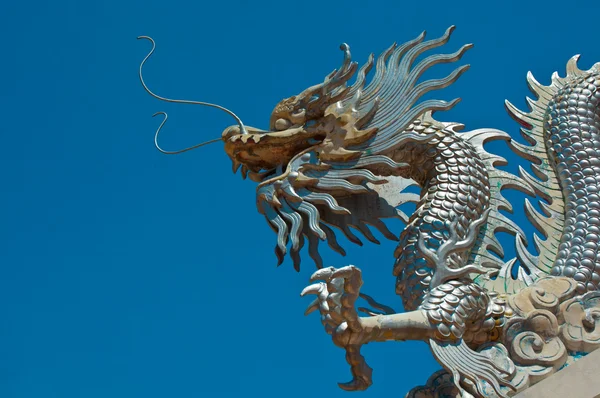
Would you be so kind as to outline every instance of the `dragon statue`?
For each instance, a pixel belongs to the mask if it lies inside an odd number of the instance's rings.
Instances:
[[[442,79],[423,80],[421,75],[437,64],[457,62],[471,46],[467,44],[452,54],[422,54],[448,43],[453,26],[442,37],[426,41],[424,33],[401,45],[392,45],[376,59],[372,56],[358,69],[346,44],[342,44],[343,62],[324,81],[278,103],[271,115],[269,131],[246,126],[230,111],[211,103],[234,116],[239,123],[222,132],[222,141],[236,171],[257,183],[257,210],[263,214],[278,237],[275,251],[280,264],[288,253],[298,271],[303,246],[318,268],[301,295],[317,295],[306,312],[318,311],[326,332],[337,346],[343,347],[354,379],[339,386],[347,390],[362,390],[371,386],[371,370],[359,350],[369,342],[413,340],[425,341],[444,370],[433,375],[428,385],[411,390],[406,397],[460,396],[511,397],[600,346],[600,62],[585,72],[577,67],[577,55],[567,63],[566,77],[553,74],[549,87],[539,84],[530,73],[526,79],[537,100],[528,99],[530,110],[524,113],[506,101],[507,112],[520,124],[524,145],[503,131],[488,128],[462,132],[464,125],[434,120],[432,113],[451,109],[459,100],[422,99],[425,94],[450,86],[468,69],[468,65],[459,67]],[[352,230],[359,232],[371,241],[377,242],[369,227],[375,228],[387,238],[398,241],[393,272],[405,312],[397,313],[361,293],[361,269],[351,265],[338,269],[324,266],[319,253],[320,240],[344,256],[333,227],[353,243],[362,243]],[[525,202],[526,215],[542,236],[534,235],[535,254],[530,253],[524,231],[505,214],[513,212],[511,204],[502,194],[503,189],[516,189],[530,196]],[[531,173],[521,167],[518,176],[497,168],[508,163],[502,157],[486,152],[483,144],[501,139],[530,166]],[[507,232],[514,236],[516,258],[506,261],[496,232]],[[401,219],[407,225],[398,237],[381,220],[392,217]],[[354,302],[361,296],[377,309],[361,309],[367,316],[360,316]],[[405,202],[416,202],[416,210],[409,216],[397,208]],[[406,191],[411,184],[420,186],[420,196]]]

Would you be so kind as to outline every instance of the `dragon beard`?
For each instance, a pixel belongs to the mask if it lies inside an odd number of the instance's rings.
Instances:
[[[319,269],[324,265],[318,249],[320,241],[327,241],[330,248],[343,256],[346,252],[337,240],[333,227],[342,232],[347,239],[355,244],[362,245],[362,241],[354,234],[350,228],[361,233],[365,238],[374,243],[380,243],[368,227],[373,227],[390,240],[398,240],[397,236],[390,231],[382,220],[386,218],[398,218],[406,222],[408,219],[407,215],[397,208],[402,203],[418,201],[418,195],[409,193],[397,194],[415,183],[397,175],[404,165],[395,162],[387,156],[378,155],[364,156],[353,162],[330,164],[322,162],[315,150],[307,150],[294,158],[289,164],[286,171],[260,184],[257,190],[257,206],[260,213],[264,214],[270,225],[277,234],[277,244],[275,251],[280,265],[288,252],[287,247],[290,242],[289,254],[297,271],[301,265],[300,252],[307,240],[309,254]],[[394,195],[385,195],[385,192],[394,192]]]

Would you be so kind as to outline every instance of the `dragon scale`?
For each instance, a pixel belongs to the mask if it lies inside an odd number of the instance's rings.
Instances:
[[[443,78],[423,80],[422,75],[436,65],[457,62],[471,46],[466,44],[453,53],[420,56],[447,43],[454,28],[450,27],[441,37],[426,41],[424,32],[406,43],[393,45],[361,66],[351,60],[350,48],[345,43],[340,47],[344,54],[342,65],[325,77],[324,81],[278,103],[271,114],[269,131],[245,126],[233,112],[211,103],[234,117],[239,125],[227,128],[221,136],[234,169],[257,183],[257,208],[277,235],[275,251],[280,265],[288,255],[299,272],[304,247],[318,268],[301,295],[317,295],[305,313],[319,311],[324,328],[337,346],[345,349],[353,380],[339,385],[345,390],[364,390],[372,384],[371,370],[359,350],[369,342],[424,340],[444,370],[435,373],[425,385],[411,390],[406,398],[431,398],[448,394],[465,397],[511,397],[600,347],[600,62],[585,72],[577,67],[577,56],[568,61],[566,77],[553,75],[549,86],[539,84],[530,73],[526,78],[536,99],[527,99],[530,110],[525,113],[506,101],[507,112],[522,126],[523,145],[504,131],[488,128],[460,132],[464,125],[434,120],[433,112],[449,110],[458,102],[423,98],[428,93],[452,85],[469,67],[463,64]],[[372,229],[397,242],[393,272],[405,312],[397,312],[362,292],[362,271],[356,266],[325,267],[318,246],[325,241],[334,252],[346,254],[335,234],[340,232],[352,243],[363,245],[357,233],[373,243],[379,243]],[[530,196],[523,200],[527,218],[539,233],[533,233],[534,255],[523,229],[507,215],[514,208],[501,191],[514,188]],[[520,166],[518,176],[496,167],[508,164],[505,159],[484,149],[484,143],[503,140],[533,173]],[[506,261],[497,232],[513,234],[517,257]],[[398,237],[382,220],[396,217],[407,225]],[[170,102],[206,104],[194,101],[170,100],[150,92],[141,76],[142,67],[154,50],[154,46],[139,68],[143,87],[155,97]],[[416,210],[409,216],[398,207],[407,202],[416,203]],[[419,185],[420,195],[407,192],[406,187]],[[373,308],[355,306],[360,298]]]
[[[578,78],[562,87],[551,99],[544,124],[546,136],[546,145],[560,182],[565,200],[565,222],[555,264],[552,270],[552,275],[561,275],[574,278],[577,282],[577,291],[582,294],[588,291],[597,291],[600,283],[600,135],[600,74],[594,73]]]

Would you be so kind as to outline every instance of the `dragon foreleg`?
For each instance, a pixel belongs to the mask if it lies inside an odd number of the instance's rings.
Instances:
[[[361,345],[376,341],[427,340],[435,335],[436,327],[429,320],[424,310],[416,310],[411,312],[359,317],[354,305],[356,300],[360,295],[360,289],[362,285],[361,270],[352,265],[338,269],[331,267],[319,270],[312,275],[311,282],[320,281],[305,288],[300,295],[316,294],[317,298],[310,304],[306,312],[308,314],[318,309],[321,315],[321,319],[327,333],[332,336],[334,344],[346,350],[346,360],[350,364],[353,380],[347,383],[339,383],[340,387],[346,390],[364,390],[372,384],[371,376],[372,370],[367,364],[360,352]]]
[[[516,370],[504,351],[494,354],[502,356],[500,363],[486,353],[475,352],[466,344],[474,342],[478,345],[490,339],[491,332],[496,326],[495,320],[504,313],[504,308],[478,286],[467,280],[451,281],[442,284],[432,290],[418,309],[408,312],[359,317],[355,306],[362,284],[361,270],[351,265],[338,269],[331,267],[319,270],[312,275],[311,282],[317,282],[303,289],[302,295],[316,294],[317,298],[309,305],[306,314],[319,310],[326,332],[331,335],[334,344],[346,350],[346,360],[350,364],[353,378],[349,383],[338,383],[344,390],[366,390],[372,383],[372,371],[359,351],[363,345],[372,342],[418,340],[427,342],[438,360],[453,375],[457,387],[481,394],[486,390],[492,390],[499,396],[506,396],[507,389],[514,390],[512,379]]]

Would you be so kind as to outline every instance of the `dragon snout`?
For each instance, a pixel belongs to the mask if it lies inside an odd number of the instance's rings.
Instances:
[[[229,127],[222,132],[222,139],[225,144],[225,151],[235,164],[245,165],[249,171],[272,170],[280,166],[284,166],[298,153],[320,142],[324,137],[323,132],[315,129],[308,131],[301,126],[280,131],[267,131],[248,126],[245,126],[247,133],[245,135],[238,125]]]

